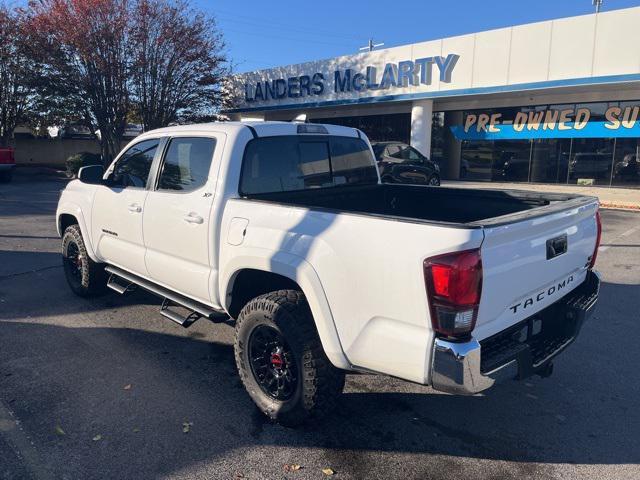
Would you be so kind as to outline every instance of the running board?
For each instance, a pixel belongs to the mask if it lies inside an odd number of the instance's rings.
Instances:
[[[118,281],[119,277],[111,272],[107,282],[107,287],[115,291],[120,294],[124,294],[134,290],[136,285],[130,282],[127,282],[126,285],[121,283]]]
[[[163,302],[160,312],[163,316],[187,328],[202,316],[211,320],[225,320],[229,317],[221,312],[216,311],[205,305],[161,286],[116,267],[109,265],[104,268],[110,275],[108,286],[119,293],[124,293],[136,286],[140,287],[162,298]],[[168,308],[172,305],[178,305],[192,312],[184,317]]]
[[[160,314],[166,318],[186,328],[187,328],[197,321],[201,316],[200,314],[192,310],[188,315],[184,316],[174,311],[169,309],[172,303],[171,301],[166,298],[163,301],[160,311]]]

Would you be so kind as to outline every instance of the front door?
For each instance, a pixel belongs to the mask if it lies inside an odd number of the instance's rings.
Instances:
[[[211,137],[175,137],[170,139],[160,166],[156,184],[147,197],[143,222],[143,231],[146,249],[146,266],[152,280],[173,290],[206,303],[210,303],[209,280],[211,272],[211,254],[214,236],[211,214],[214,194],[215,179],[209,180],[212,161],[218,139]]]
[[[91,225],[92,239],[98,256],[107,263],[115,265],[129,271],[143,276],[147,275],[144,258],[144,249],[142,222],[143,214],[148,193],[147,186],[154,157],[158,150],[160,139],[151,139],[142,141],[132,146],[119,157],[110,173],[108,184],[97,187],[92,209],[92,220]]]

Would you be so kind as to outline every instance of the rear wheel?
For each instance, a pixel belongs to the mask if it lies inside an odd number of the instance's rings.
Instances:
[[[234,349],[237,367],[242,381],[249,394],[260,410],[273,420],[289,427],[303,423],[309,419],[320,417],[332,409],[344,385],[344,372],[334,367],[325,355],[303,292],[292,290],[281,290],[260,296],[250,301],[242,310],[237,320]]]
[[[104,265],[93,261],[88,255],[78,224],[67,227],[63,235],[62,246],[63,267],[66,279],[73,292],[82,297],[89,297],[104,292],[106,285],[106,273],[104,270]]]

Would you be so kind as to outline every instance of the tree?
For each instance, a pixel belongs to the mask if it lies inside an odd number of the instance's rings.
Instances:
[[[213,19],[193,10],[186,1],[152,0],[139,0],[134,7],[130,37],[132,42],[133,59],[132,68],[132,90],[145,129],[152,129],[178,122],[201,121],[215,118],[216,109],[224,102],[223,79],[230,73],[224,51],[224,42]]]
[[[85,120],[93,130],[99,129],[103,162],[108,163],[120,149],[127,116],[131,106],[128,81],[131,47],[128,35],[129,0],[41,0],[29,4],[29,23],[38,40],[37,44],[45,55],[53,52],[49,68],[49,78],[52,82],[61,84],[61,78],[66,80],[68,88],[65,94],[78,102],[79,116],[86,112],[88,116]]]
[[[193,9],[186,0],[39,0],[30,3],[27,9],[28,25],[43,61],[48,57],[46,83],[40,91],[50,91],[40,109],[55,112],[71,104],[75,112],[94,131],[99,130],[103,159],[107,164],[119,150],[127,119],[140,118],[146,130],[174,123],[211,119],[225,98],[222,82],[228,71],[224,50],[224,43],[213,19]]]
[[[8,9],[5,5],[0,5],[0,146],[7,146],[17,125],[26,121],[30,110],[29,106],[33,102],[34,96],[33,80],[35,65],[29,56],[26,48],[27,44],[21,34],[22,24],[21,16],[15,11]]]

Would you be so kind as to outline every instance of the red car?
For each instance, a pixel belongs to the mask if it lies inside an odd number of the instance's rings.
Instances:
[[[0,148],[0,182],[10,182],[12,178],[12,172],[15,165],[14,148]]]

